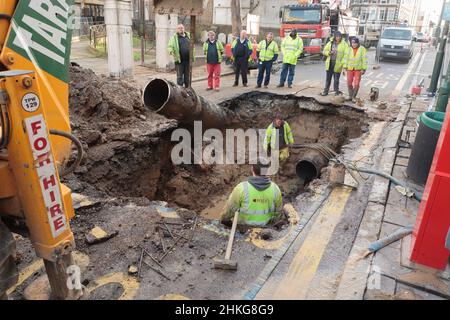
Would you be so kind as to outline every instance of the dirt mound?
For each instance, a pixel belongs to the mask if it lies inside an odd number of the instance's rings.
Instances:
[[[145,108],[141,100],[141,89],[138,84],[130,80],[116,80],[103,76],[96,75],[93,71],[77,66],[70,66],[70,94],[69,99],[71,124],[73,132],[82,142],[87,156],[75,174],[66,177],[65,181],[75,192],[88,191],[92,193],[101,192],[124,195],[138,194],[153,197],[155,193],[160,169],[167,161],[161,158],[161,154],[168,154],[167,149],[169,145],[167,135],[178,126],[176,121],[167,119]]]

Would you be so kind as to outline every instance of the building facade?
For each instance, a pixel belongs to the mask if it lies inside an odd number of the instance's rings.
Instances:
[[[411,27],[417,31],[420,31],[422,25],[421,24],[419,20],[420,12],[420,7],[421,1],[419,0],[402,0],[400,7],[399,14],[399,21],[403,23],[406,23]]]
[[[398,23],[399,19],[401,0],[350,0],[349,6],[353,17],[359,17],[360,21],[360,35],[368,28],[376,30],[381,30],[384,26]]]
[[[409,26],[418,31],[421,29],[419,18],[420,12],[421,0],[350,0],[349,5],[353,17],[359,17],[360,21],[361,33],[368,29],[379,30],[388,25],[404,25]]]
[[[104,23],[104,0],[75,0],[75,14],[79,17],[83,18],[88,19],[94,24],[100,24]]]

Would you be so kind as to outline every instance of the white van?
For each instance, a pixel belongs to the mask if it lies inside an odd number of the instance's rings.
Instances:
[[[412,29],[403,27],[388,27],[384,29],[381,35],[379,43],[379,50],[380,58],[387,58],[400,59],[408,61],[411,59],[414,50],[413,31]]]

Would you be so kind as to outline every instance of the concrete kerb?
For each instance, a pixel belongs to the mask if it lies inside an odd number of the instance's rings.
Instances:
[[[373,254],[366,258],[362,257],[363,253],[367,250],[368,244],[378,239],[381,228],[386,203],[389,191],[390,181],[377,176],[374,181],[366,209],[352,249],[343,272],[335,298],[338,300],[363,300],[368,282],[372,264]],[[411,107],[411,102],[402,107],[396,120],[390,125],[389,138],[385,140],[379,167],[381,171],[392,174],[394,166],[395,158],[402,130],[406,122],[407,115]]]

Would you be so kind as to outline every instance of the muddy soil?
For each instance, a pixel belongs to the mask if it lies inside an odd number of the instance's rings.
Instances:
[[[88,192],[92,194],[100,193],[127,196],[136,194],[153,198],[156,192],[156,185],[160,178],[160,171],[168,162],[167,158],[170,138],[169,132],[177,127],[177,122],[163,117],[144,108],[141,101],[141,91],[138,84],[131,81],[113,81],[109,78],[98,76],[91,71],[77,66],[71,66],[70,71],[70,110],[71,124],[74,134],[81,139],[87,156],[82,164],[75,173],[63,179],[74,192]]]
[[[141,101],[141,92],[136,83],[125,81],[114,82],[107,78],[97,76],[91,71],[75,66],[70,69],[71,79],[70,103],[72,126],[75,134],[82,139],[88,157],[75,173],[64,180],[74,192],[105,195],[118,197],[129,196],[168,201],[172,205],[194,210],[212,218],[218,218],[227,196],[236,184],[245,179],[250,173],[250,167],[245,165],[207,166],[190,165],[172,166],[170,156],[174,143],[170,141],[172,131],[181,126],[175,121],[167,119],[145,108]],[[290,95],[285,96],[259,92],[252,92],[221,103],[220,107],[232,109],[236,115],[232,127],[245,129],[254,128],[263,129],[267,127],[276,112],[283,114],[291,125],[297,143],[314,142],[322,142],[332,138],[345,143],[361,134],[364,130],[367,119],[362,111],[351,107],[320,104],[313,99],[297,97]],[[298,193],[299,189],[298,181],[295,175],[295,164],[301,155],[297,153],[290,158],[283,173],[273,179],[282,186],[285,195]]]

